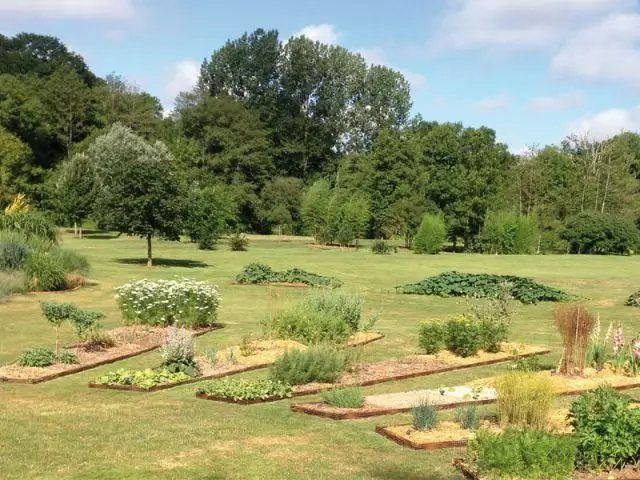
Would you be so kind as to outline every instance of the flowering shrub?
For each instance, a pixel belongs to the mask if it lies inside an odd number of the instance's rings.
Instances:
[[[116,297],[125,321],[130,324],[142,324],[156,326],[164,326],[173,325],[190,328],[204,327],[213,325],[216,319],[220,300],[219,294],[215,286],[208,283],[189,279],[175,280],[163,280],[151,281],[146,279],[128,283],[116,288],[117,293]]]

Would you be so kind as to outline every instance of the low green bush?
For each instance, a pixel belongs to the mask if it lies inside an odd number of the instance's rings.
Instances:
[[[22,367],[47,367],[56,363],[56,356],[53,349],[46,347],[38,347],[36,348],[28,349],[21,354],[18,359],[18,365]]]
[[[111,372],[96,379],[94,383],[106,385],[132,385],[147,390],[159,384],[172,383],[177,383],[183,381],[189,380],[191,377],[183,372],[172,373],[165,369],[161,369],[157,371],[150,369],[139,371],[120,369],[116,370],[118,371]]]
[[[301,306],[304,310],[313,311],[333,316],[340,319],[346,323],[350,329],[354,332],[362,328],[362,316],[363,302],[362,298],[358,295],[346,292],[332,290],[326,291],[315,292],[302,300]]]
[[[494,382],[494,387],[496,391],[498,419],[503,426],[529,427],[543,429],[547,427],[549,415],[556,395],[554,379],[546,375],[524,372],[510,372],[496,378]]]
[[[397,248],[390,246],[385,240],[377,239],[379,240],[374,240],[371,246],[371,253],[379,255],[389,255],[396,252]]]
[[[80,363],[78,357],[72,352],[66,350],[62,350],[64,351],[61,351],[57,359],[59,363],[66,364],[78,364]]]
[[[418,229],[414,238],[412,246],[415,253],[422,254],[435,254],[439,253],[446,238],[447,231],[444,219],[441,215],[428,215],[424,216],[421,224]]]
[[[235,277],[236,282],[240,284],[250,284],[273,283],[281,282],[286,283],[300,283],[312,286],[325,286],[334,288],[342,286],[342,282],[334,278],[322,276],[314,273],[307,272],[301,269],[293,268],[281,272],[272,270],[269,266],[258,263],[253,263],[244,267],[243,271]]]
[[[640,234],[633,218],[605,213],[590,211],[592,212],[583,212],[573,217],[569,218],[560,233],[560,238],[568,242],[570,252],[580,254],[608,254],[627,255],[637,251],[640,241]]]
[[[577,439],[577,466],[598,471],[604,469],[620,468],[630,464],[637,464],[640,460],[640,409],[630,408],[630,398],[617,392],[609,386],[601,386],[596,391],[584,394],[573,403],[570,409],[569,420]]]
[[[640,307],[640,289],[632,294],[628,297],[625,303],[626,306],[631,306]]]
[[[342,351],[331,345],[315,345],[304,351],[298,350],[291,350],[286,352],[278,358],[271,369],[271,379],[292,385],[299,385],[313,382],[328,383],[335,383],[347,366],[347,355]]]
[[[464,357],[475,356],[481,348],[483,343],[482,331],[479,322],[467,315],[460,314],[450,317],[446,322],[446,336],[445,340],[447,349],[459,356]]]
[[[530,357],[518,358],[514,360],[511,366],[512,370],[520,372],[537,372],[541,371],[545,369],[543,365],[542,365],[538,356],[532,356]]]
[[[423,323],[420,328],[419,335],[419,344],[426,354],[435,354],[442,350],[445,346],[447,334],[447,328],[445,324],[439,321],[434,321],[427,323]]]
[[[0,231],[0,272],[11,272],[21,270],[28,259],[29,249],[25,237],[19,233],[11,231]]]
[[[496,298],[502,293],[505,282],[510,286],[509,295],[524,304],[532,304],[542,301],[562,302],[570,299],[569,295],[558,289],[539,284],[530,279],[522,277],[503,275],[477,274],[463,273],[452,271],[429,277],[420,282],[395,287],[398,293],[423,295],[477,297],[483,297]]]
[[[322,393],[322,399],[331,406],[339,408],[361,408],[364,404],[364,395],[359,387],[346,387],[344,388],[337,388],[326,391]]]
[[[248,248],[249,240],[244,234],[236,233],[229,237],[229,246],[232,251],[246,251]]]
[[[350,326],[340,318],[325,312],[320,312],[304,308],[299,305],[290,309],[277,311],[262,322],[267,335],[275,338],[293,340],[306,344],[314,344],[323,342],[342,343],[346,342],[352,333]]]
[[[204,382],[198,386],[197,393],[228,398],[237,401],[267,400],[274,397],[281,398],[291,397],[293,390],[291,385],[276,381],[266,379],[253,381],[224,378],[226,379],[216,381]]]
[[[576,441],[570,436],[556,435],[545,431],[526,428],[522,430],[510,428],[500,435],[484,430],[479,430],[469,445],[469,454],[478,468],[478,473],[482,478],[503,479],[559,480],[569,478],[574,469],[574,464],[576,456]]]
[[[66,285],[64,267],[59,257],[55,256],[48,252],[36,251],[32,251],[29,256],[24,266],[24,270],[29,282],[31,289],[38,291],[55,291],[65,289]]]
[[[438,422],[438,413],[434,406],[428,403],[424,403],[412,409],[412,423],[415,428],[419,430],[432,429],[436,427]]]

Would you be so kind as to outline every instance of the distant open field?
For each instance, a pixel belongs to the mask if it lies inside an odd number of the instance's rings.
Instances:
[[[0,385],[0,479],[233,479],[248,478],[389,479],[461,479],[450,465],[459,450],[413,451],[394,444],[373,432],[376,425],[408,422],[407,415],[338,422],[290,412],[290,400],[255,406],[239,406],[195,399],[193,384],[151,394],[90,390],[86,384],[100,375],[120,367],[141,368],[156,366],[158,353],[151,353],[38,385]],[[262,262],[276,269],[295,267],[341,279],[346,289],[363,294],[367,310],[381,313],[376,327],[386,338],[366,347],[365,359],[379,359],[417,352],[417,332],[420,322],[462,311],[465,305],[458,299],[395,294],[393,287],[448,270],[528,276],[584,298],[584,303],[601,317],[604,330],[610,321],[625,327],[628,336],[640,334],[640,310],[624,306],[625,297],[640,287],[640,257],[558,256],[502,256],[446,253],[436,256],[419,256],[403,250],[393,256],[375,256],[368,250],[314,249],[309,238],[252,237],[248,252],[232,252],[222,243],[217,251],[200,251],[191,243],[154,242],[155,267],[145,268],[145,241],[95,232],[80,240],[64,235],[64,245],[88,256],[96,285],[71,292],[16,295],[0,307],[0,363],[12,362],[26,347],[52,345],[54,332],[40,314],[39,300],[72,302],[81,307],[106,313],[105,327],[120,326],[121,317],[114,298],[114,287],[131,280],[187,277],[216,283],[222,297],[219,319],[227,328],[197,338],[198,349],[236,345],[246,334],[261,335],[261,321],[267,313],[304,295],[306,289],[231,285],[235,276],[247,263]],[[519,307],[509,340],[549,346],[555,350],[544,362],[558,360],[560,340],[552,321],[552,303]],[[366,394],[400,391],[457,384],[505,370],[507,365],[496,365],[384,384],[363,389]],[[74,340],[72,328],[66,325],[61,338],[68,343]],[[257,377],[269,375],[266,370],[242,376]],[[629,392],[640,400],[640,390]]]

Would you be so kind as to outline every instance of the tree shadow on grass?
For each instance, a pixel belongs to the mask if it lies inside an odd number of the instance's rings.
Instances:
[[[452,478],[448,476],[446,477],[439,473],[428,471],[428,467],[425,467],[425,473],[417,473],[414,471],[398,466],[399,467],[377,468],[374,470],[369,472],[372,478],[378,479],[405,480],[447,480]]]
[[[207,263],[201,261],[185,259],[177,259],[155,258],[153,260],[153,266],[166,267],[196,268],[202,268],[209,267]],[[147,265],[147,258],[120,258],[113,260],[118,263],[129,265]]]
[[[85,234],[83,231],[83,238],[103,240],[114,239],[118,238],[120,236],[117,234],[100,233],[90,234]]]

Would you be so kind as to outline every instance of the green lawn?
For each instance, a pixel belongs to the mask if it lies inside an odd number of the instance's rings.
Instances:
[[[415,451],[401,447],[373,433],[375,425],[408,421],[408,415],[339,422],[289,412],[289,400],[250,407],[196,400],[193,384],[151,394],[89,390],[85,384],[97,376],[119,367],[139,368],[156,365],[159,355],[155,352],[36,386],[0,384],[0,478],[7,479],[157,479],[312,478],[449,479],[460,478],[449,464],[463,450]],[[381,319],[375,327],[387,337],[365,348],[367,359],[376,359],[416,352],[418,323],[462,310],[460,300],[394,294],[393,286],[447,270],[524,275],[584,297],[586,304],[599,313],[605,330],[609,321],[625,325],[628,339],[640,332],[640,310],[623,306],[626,296],[640,286],[640,257],[550,256],[486,256],[466,254],[419,256],[404,251],[392,256],[373,256],[366,248],[359,251],[323,250],[310,247],[308,238],[279,243],[275,237],[252,237],[249,252],[231,252],[224,246],[213,252],[198,251],[194,245],[156,242],[153,249],[159,265],[149,269],[144,266],[145,243],[141,240],[105,235],[90,235],[81,240],[65,236],[63,244],[88,256],[97,285],[68,293],[51,293],[16,296],[0,307],[0,363],[11,361],[26,347],[52,345],[53,331],[39,314],[39,299],[73,302],[82,307],[106,313],[105,326],[119,326],[121,319],[114,300],[114,287],[132,279],[188,277],[217,283],[223,299],[219,317],[228,327],[198,339],[199,350],[211,345],[222,347],[239,342],[245,334],[261,334],[260,320],[270,311],[300,297],[305,291],[283,287],[232,286],[233,277],[249,262],[260,261],[280,270],[294,266],[344,280],[345,288],[363,293],[367,309],[380,311]],[[552,304],[520,306],[510,339],[555,347],[549,361],[557,359],[559,340],[552,323]],[[367,394],[458,384],[506,369],[502,364],[365,388]],[[73,340],[73,330],[66,326],[62,340]],[[267,375],[264,370],[243,376],[256,377]]]

